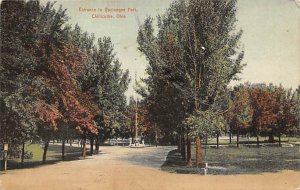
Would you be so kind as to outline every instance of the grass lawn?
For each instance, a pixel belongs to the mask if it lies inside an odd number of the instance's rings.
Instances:
[[[9,159],[8,162],[8,169],[14,169],[25,168],[34,167],[42,165],[43,149],[43,147],[39,144],[26,144],[25,147],[25,151],[32,152],[33,156],[32,159],[24,159],[24,164],[22,168],[21,163],[21,158]],[[50,143],[49,146],[47,153],[47,157],[46,164],[53,164],[62,161],[61,152],[61,145],[53,144]],[[65,161],[75,160],[82,159],[82,155],[81,148],[77,147],[75,147],[65,146]],[[87,146],[87,156],[89,153],[89,146]]]
[[[259,148],[242,146],[239,148],[229,146],[223,147],[218,148],[220,149],[212,148],[206,148],[202,147],[201,156],[203,162],[207,162],[209,167],[208,170],[208,174],[213,175],[247,174],[255,174],[265,172],[276,172],[282,170],[293,170],[300,171],[300,145],[296,145],[292,147],[264,146]],[[201,169],[194,167],[187,167],[185,161],[181,157],[180,153],[175,150],[168,153],[166,162],[161,166],[162,170],[171,172],[180,173],[199,173]],[[192,160],[195,164],[195,146],[192,146]]]
[[[291,143],[300,142],[300,138],[296,137],[281,137],[281,141]],[[219,142],[220,145],[224,145],[229,144],[230,141],[228,137],[227,139],[220,139]],[[249,143],[254,144],[256,144],[256,137],[250,137],[249,139]],[[259,137],[260,144],[261,143],[265,143],[263,142],[268,141],[268,137]],[[208,144],[216,144],[217,142],[216,138],[211,138],[213,139],[209,139]],[[241,136],[241,143],[248,143],[247,138],[243,136]],[[236,143],[236,138],[235,136],[232,140],[232,143]],[[274,137],[274,139],[277,143],[279,141],[278,137]]]

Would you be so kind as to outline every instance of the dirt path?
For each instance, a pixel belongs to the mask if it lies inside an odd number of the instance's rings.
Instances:
[[[172,174],[161,171],[157,168],[158,164],[149,161],[147,166],[142,166],[139,158],[153,160],[153,158],[162,163],[166,153],[170,149],[156,148],[147,148],[137,149],[117,147],[105,147],[102,154],[91,157],[86,160],[63,162],[53,165],[49,165],[36,168],[10,171],[4,175],[0,175],[0,190],[95,190],[176,190],[191,190],[193,189],[198,190],[202,189],[209,190],[222,190],[226,189],[231,190],[272,190],[295,190],[300,189],[300,172],[287,171],[276,173],[269,173],[258,175],[217,176],[203,176],[183,174]]]

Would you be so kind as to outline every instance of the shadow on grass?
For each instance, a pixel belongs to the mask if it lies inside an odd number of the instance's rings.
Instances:
[[[258,148],[254,147],[242,147],[241,148],[231,147],[222,147],[218,149],[212,148],[202,149],[201,154],[202,161],[208,163],[208,175],[224,175],[247,174],[258,174],[264,172],[277,172],[283,170],[289,170],[300,171],[300,146],[288,147],[262,147]],[[196,173],[200,174],[200,168],[196,168],[195,166],[189,167],[186,166],[186,162],[181,158],[181,154],[176,150],[169,151],[169,153],[165,162],[161,167],[162,170],[174,173],[188,173],[192,174]],[[195,163],[195,149],[193,146],[192,159],[193,163]]]
[[[78,147],[72,147],[66,146],[65,149],[65,158],[66,159],[62,160],[61,147],[61,145],[56,145],[50,144],[47,153],[47,159],[45,164],[42,162],[42,158],[39,159],[41,160],[25,159],[23,165],[21,164],[20,159],[16,159],[8,160],[8,170],[31,168],[43,166],[48,165],[55,164],[62,161],[68,161],[79,160],[83,159],[82,156],[82,149]],[[87,156],[89,156],[90,152],[87,148]],[[3,166],[3,164],[0,165]]]
[[[177,151],[179,150],[171,150],[167,156],[166,160],[162,166],[161,167],[162,170],[165,171],[173,173],[184,174],[195,174],[200,173],[200,169],[194,166],[190,167],[186,166],[186,162],[183,158],[182,160],[181,153]]]

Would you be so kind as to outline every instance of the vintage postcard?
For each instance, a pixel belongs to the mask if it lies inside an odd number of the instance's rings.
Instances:
[[[1,0],[0,77],[0,190],[152,190],[300,190],[300,9],[300,0],[56,0]]]

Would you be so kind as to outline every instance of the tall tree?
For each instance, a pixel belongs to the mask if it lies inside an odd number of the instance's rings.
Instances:
[[[236,74],[240,72],[243,66],[241,62],[244,54],[243,51],[238,52],[239,46],[239,40],[243,31],[235,31],[236,15],[236,0],[224,1],[189,0],[189,1],[178,0],[173,3],[163,17],[158,17],[158,34],[156,38],[154,35],[154,29],[152,25],[153,19],[149,18],[140,27],[138,35],[139,50],[145,54],[149,62],[148,72],[151,78],[155,80],[162,80],[169,84],[174,88],[180,91],[180,95],[184,97],[186,106],[188,107],[189,113],[208,110],[222,97],[227,85],[231,80],[236,78]],[[199,134],[194,137],[199,138]],[[186,163],[190,163],[189,159]],[[175,96],[168,98],[174,98]]]
[[[29,75],[37,67],[36,60],[29,47],[35,36],[25,36],[29,33],[32,34],[34,28],[27,25],[31,24],[27,21],[38,14],[34,11],[32,11],[31,7],[36,7],[36,3],[32,2],[26,4],[25,2],[15,2],[1,1],[1,62],[0,67],[1,77],[0,81],[1,85],[1,104],[0,108],[1,112],[1,125],[0,141],[3,143],[9,143],[11,152],[17,150],[19,145],[24,143],[28,140],[34,137],[36,132],[35,115],[36,104],[34,104],[35,98],[30,91],[35,82],[35,80]],[[22,163],[24,159],[24,150],[22,147]],[[23,47],[25,43],[27,47]]]
[[[78,40],[85,42],[86,46],[82,47],[85,51],[89,53],[89,57],[84,74],[79,80],[82,91],[87,93],[92,96],[92,100],[100,112],[96,116],[97,125],[99,134],[96,138],[96,146],[98,147],[100,141],[104,142],[107,138],[112,137],[115,133],[124,123],[124,114],[126,107],[126,102],[125,91],[127,90],[130,79],[128,70],[124,71],[121,68],[121,64],[115,54],[113,45],[110,38],[107,37],[99,38],[96,45],[92,45],[91,41],[93,40],[93,34],[90,38],[86,33],[82,34],[79,27],[75,27],[73,39],[79,39],[75,36],[83,36],[83,39]]]

